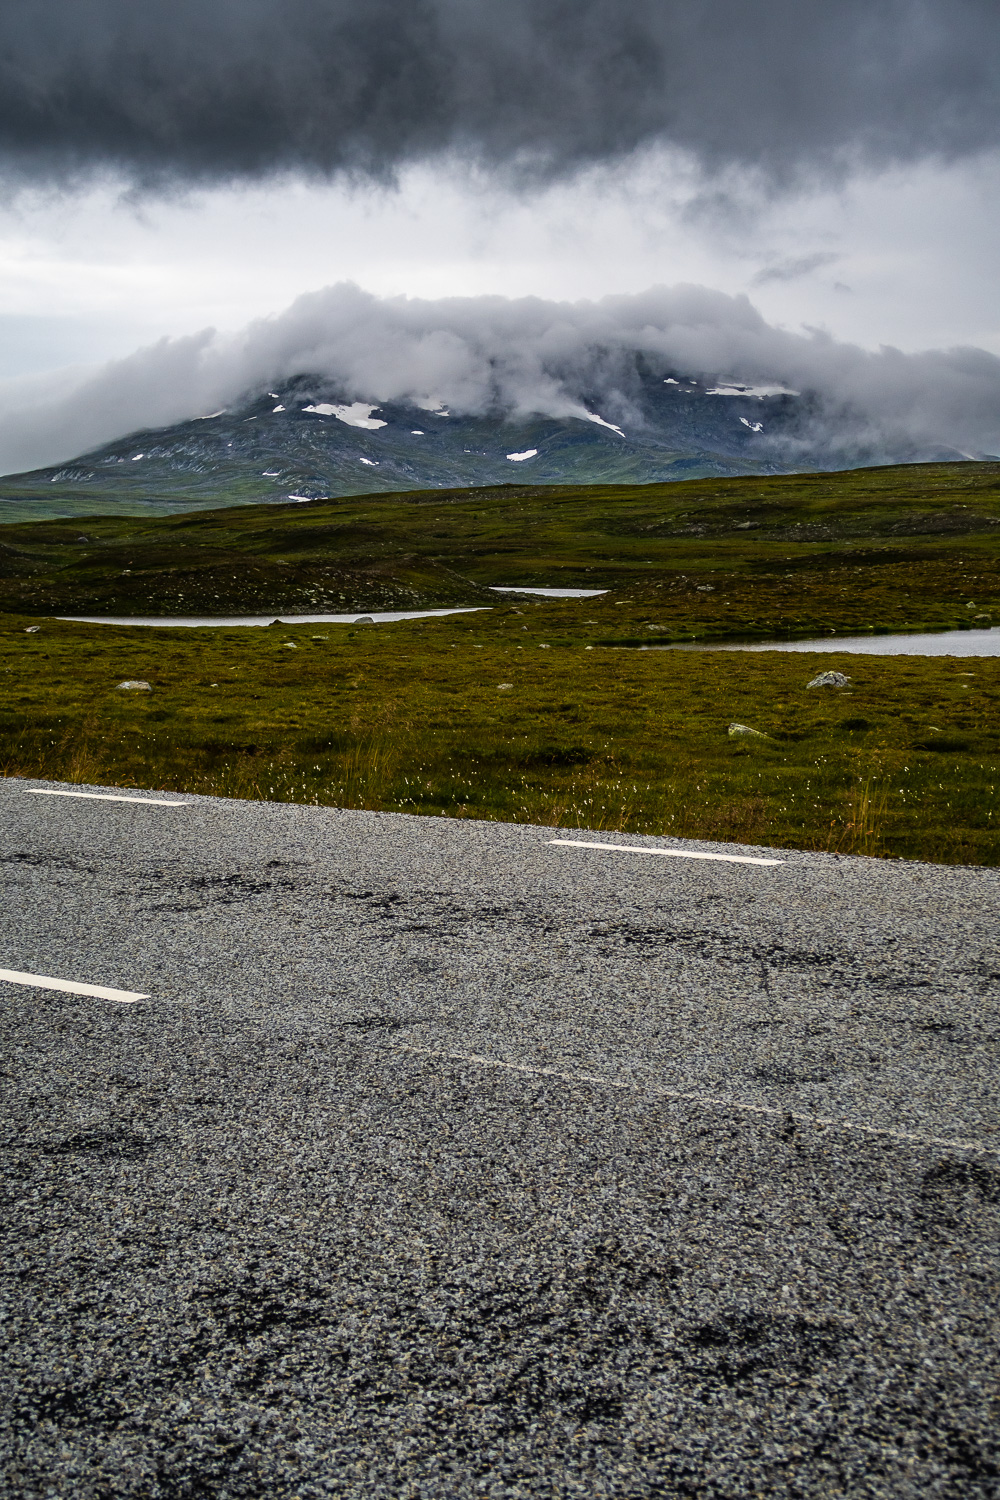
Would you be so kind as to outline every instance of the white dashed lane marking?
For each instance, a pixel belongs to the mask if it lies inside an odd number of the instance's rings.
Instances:
[[[838,1117],[807,1114],[784,1107],[758,1105],[721,1096],[705,1095],[607,1078],[596,1074],[565,1072],[555,1068],[522,1064],[476,1054],[419,1047],[403,1043],[395,1043],[397,1050],[431,1058],[465,1062],[484,1067],[502,1069],[522,1074],[556,1079],[574,1085],[587,1084],[703,1106],[781,1120],[791,1120],[796,1124],[821,1129],[829,1128],[916,1145],[952,1148],[1000,1156],[1000,1147],[985,1142],[896,1130]]]
[[[125,1004],[130,1004],[151,997],[146,994],[102,986],[71,981],[51,976],[31,974],[26,972],[0,969],[0,982],[4,982],[33,987],[104,999]]]
[[[107,800],[121,802],[140,803],[159,806],[176,807],[183,807],[191,804],[184,802],[160,799],[145,796],[133,796],[122,794],[104,794],[46,789],[31,788],[25,789],[29,794],[58,796],[94,800]]]
[[[649,848],[641,846],[631,846],[575,840],[552,839],[548,843],[565,847],[630,853],[634,854],[708,861],[728,862],[762,866],[780,866],[784,861],[769,858],[678,850]]]

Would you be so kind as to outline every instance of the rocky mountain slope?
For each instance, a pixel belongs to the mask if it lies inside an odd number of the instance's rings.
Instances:
[[[808,441],[811,410],[808,398],[775,386],[750,387],[644,374],[628,406],[618,409],[591,400],[588,418],[473,416],[397,403],[375,407],[324,387],[321,381],[303,377],[225,410],[160,430],[137,432],[64,465],[0,479],[0,519],[14,521],[89,514],[162,514],[204,508],[361,494],[510,483],[637,483],[843,467],[845,450],[834,456]],[[898,460],[959,457],[936,453],[885,455]],[[883,455],[847,452],[847,460],[877,463]]]

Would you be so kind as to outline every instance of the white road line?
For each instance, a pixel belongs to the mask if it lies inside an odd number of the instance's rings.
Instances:
[[[114,1001],[119,1003],[130,1004],[151,997],[146,994],[126,991],[108,987],[70,981],[51,976],[39,975],[18,971],[0,969],[0,981],[38,988],[53,990]]]
[[[696,860],[730,862],[762,866],[782,865],[783,861],[767,858],[689,851],[661,849],[574,840],[552,839],[549,844],[571,847]]]
[[[585,1073],[568,1073],[552,1068],[513,1063],[480,1055],[423,1048],[395,1042],[396,1049],[419,1055],[474,1063],[483,1066],[504,1069],[524,1074],[555,1078],[572,1084],[585,1083],[710,1107],[730,1110],[784,1120],[788,1119],[811,1127],[832,1128],[905,1143],[945,1147],[995,1155],[1000,1154],[1000,1149],[980,1142],[906,1132],[868,1125],[840,1118],[806,1114],[783,1108],[754,1105],[720,1096],[707,1096],[649,1085],[640,1085]]]
[[[25,789],[29,794],[58,796],[96,800],[110,800],[120,802],[140,803],[160,806],[181,807],[190,805],[190,803],[139,796],[132,796],[120,794],[102,794],[46,789]]]

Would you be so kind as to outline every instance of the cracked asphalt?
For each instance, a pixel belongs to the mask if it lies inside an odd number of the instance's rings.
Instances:
[[[28,794],[47,783],[0,780],[0,967],[149,994],[134,1006],[0,982],[4,1085],[0,1435],[5,1496],[192,1500],[295,1497],[854,1497],[1000,1497],[1000,1134],[997,1100],[1000,872],[778,851],[774,868],[555,847],[553,829],[187,797],[179,809]],[[701,851],[722,847],[580,832],[581,839]]]

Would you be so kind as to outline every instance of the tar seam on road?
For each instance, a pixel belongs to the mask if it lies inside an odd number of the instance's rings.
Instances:
[[[125,1004],[130,1004],[150,997],[149,995],[84,983],[79,983],[54,977],[4,969],[0,969],[0,982],[4,982],[110,1000]]]
[[[692,851],[657,849],[640,846],[631,846],[575,840],[552,839],[548,841],[551,845],[618,852],[697,860],[729,862],[765,866],[781,865],[783,861],[775,859],[736,855],[730,855]]]
[[[107,800],[173,807],[182,807],[190,805],[188,802],[170,801],[143,796],[133,796],[118,794],[104,794],[68,791],[33,788],[27,788],[27,794],[40,795],[48,795],[77,798],[92,800]]]
[[[500,1068],[524,1074],[554,1078],[571,1084],[584,1083],[636,1093],[652,1094],[661,1098],[759,1115],[819,1128],[829,1127],[910,1144],[946,1147],[993,1155],[1000,1154],[1000,1147],[991,1147],[981,1142],[954,1139],[893,1130],[838,1118],[805,1114],[787,1109],[756,1105],[716,1096],[709,1096],[662,1088],[655,1085],[638,1085],[586,1073],[568,1073],[552,1068],[513,1063],[480,1055],[417,1047],[403,1043],[395,1043],[397,1050],[430,1057],[469,1062],[488,1067]]]

